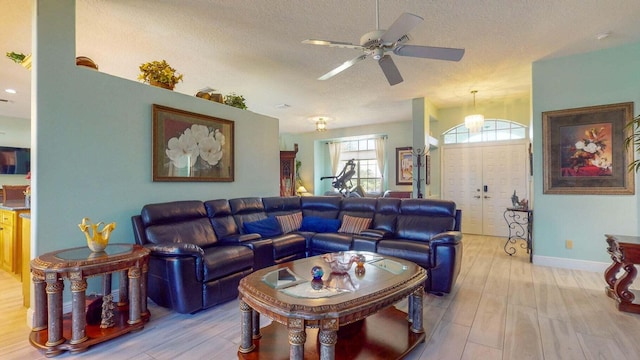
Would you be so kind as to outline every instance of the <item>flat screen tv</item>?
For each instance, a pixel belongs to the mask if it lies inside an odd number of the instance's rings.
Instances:
[[[27,174],[30,170],[30,149],[26,148],[4,147],[0,147],[0,174]]]

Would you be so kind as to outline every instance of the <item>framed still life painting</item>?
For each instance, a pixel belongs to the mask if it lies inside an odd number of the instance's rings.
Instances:
[[[412,185],[413,177],[413,160],[412,147],[402,147],[400,148],[396,148],[396,164],[397,168],[396,173],[396,185]]]
[[[628,166],[633,160],[633,148],[624,146],[625,139],[632,134],[633,128],[626,126],[633,119],[633,102],[622,103],[545,112],[542,113],[544,194],[634,194],[634,173],[628,170]]]
[[[153,181],[168,181],[199,182],[203,181],[218,182],[229,182],[234,181],[234,122],[229,120],[184,111],[154,104],[152,108],[152,121],[153,125],[152,148],[153,153],[152,166]]]

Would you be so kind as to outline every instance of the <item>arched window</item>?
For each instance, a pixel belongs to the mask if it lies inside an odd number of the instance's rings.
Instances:
[[[444,133],[444,144],[468,143],[492,141],[499,141],[525,139],[526,137],[526,127],[512,121],[507,120],[489,119],[485,119],[484,125],[479,132],[474,133],[470,133],[468,129],[462,124],[452,128]]]

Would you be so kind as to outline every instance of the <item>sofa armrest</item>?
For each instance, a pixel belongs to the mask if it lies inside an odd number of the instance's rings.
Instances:
[[[186,243],[168,243],[166,244],[148,244],[143,246],[151,251],[151,256],[160,257],[194,257],[196,269],[194,269],[198,281],[202,281],[203,267],[203,262],[204,250],[200,247],[194,244]]]
[[[448,231],[437,234],[431,238],[429,242],[430,246],[449,245],[456,245],[460,243],[462,239],[462,233],[458,231]]]
[[[248,234],[235,234],[226,236],[222,238],[220,238],[220,241],[225,244],[239,244],[243,242],[256,240],[261,239],[260,235],[256,233],[250,233]]]
[[[369,237],[371,238],[382,239],[390,238],[394,234],[388,231],[372,229],[366,229],[362,231],[357,235]]]

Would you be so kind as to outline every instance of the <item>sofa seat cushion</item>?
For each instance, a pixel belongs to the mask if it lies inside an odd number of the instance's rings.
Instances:
[[[310,245],[310,250],[314,255],[318,254],[334,252],[347,251],[351,249],[352,238],[352,234],[340,233],[317,233],[311,238]]]
[[[377,253],[383,255],[398,257],[415,263],[428,269],[432,267],[429,254],[429,244],[424,242],[408,240],[392,239],[378,241],[377,247]]]
[[[231,274],[239,272],[244,270],[253,268],[254,256],[252,251],[249,247],[238,245],[223,245],[211,247],[204,249],[203,265],[204,269],[204,281],[206,282],[224,277]]]
[[[302,235],[293,233],[272,238],[273,246],[273,258],[277,260],[291,255],[298,254],[304,254],[306,250],[306,240]]]

